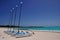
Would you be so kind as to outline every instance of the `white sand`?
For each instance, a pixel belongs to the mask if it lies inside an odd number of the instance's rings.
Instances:
[[[33,31],[34,33],[35,34],[29,37],[19,38],[17,38],[12,36],[5,33],[3,32],[8,29],[4,28],[0,28],[0,40],[60,40],[60,33],[51,32],[47,32],[37,31]]]

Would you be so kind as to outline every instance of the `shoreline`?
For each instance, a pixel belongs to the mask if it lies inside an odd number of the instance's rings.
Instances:
[[[60,33],[60,30],[30,30],[33,31],[44,32],[53,32]]]

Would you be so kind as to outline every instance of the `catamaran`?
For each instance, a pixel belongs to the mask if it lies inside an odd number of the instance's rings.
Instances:
[[[31,31],[20,30],[20,25],[21,27],[20,23],[22,10],[23,5],[22,7],[23,3],[24,2],[20,1],[20,7],[17,5],[16,4],[16,8],[13,8],[11,12],[11,16],[10,14],[11,18],[10,21],[11,19],[10,24],[12,27],[13,17],[14,15],[14,26],[15,26],[16,21],[15,23],[16,20],[17,8],[20,8],[20,10],[18,23],[18,30],[14,29],[16,28],[14,27],[13,26],[13,31],[11,27],[9,31],[6,31],[4,32],[12,36],[19,37],[25,37],[30,36],[34,33]]]

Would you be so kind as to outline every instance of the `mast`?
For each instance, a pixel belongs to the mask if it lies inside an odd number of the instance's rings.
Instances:
[[[10,10],[9,17],[9,23],[10,31],[11,31],[12,19],[11,21],[12,14],[12,10]],[[8,27],[8,29],[9,29],[9,28]]]
[[[20,5],[20,12],[19,16],[18,27],[18,34],[19,32],[19,26],[22,26],[20,24],[21,16],[22,8],[23,2],[21,0]]]
[[[11,12],[11,16],[10,27],[13,25],[13,18],[14,8],[12,8]],[[11,28],[10,29],[11,31]]]
[[[14,15],[14,27],[15,25],[16,17],[18,5],[16,5],[16,7]]]
[[[14,15],[14,22],[13,33],[14,31],[15,25],[16,17],[18,5],[16,5],[16,7]]]
[[[11,15],[12,10],[10,10],[9,17],[9,25],[8,29],[9,31],[9,28],[11,32],[11,28],[10,28],[9,27],[11,27]]]

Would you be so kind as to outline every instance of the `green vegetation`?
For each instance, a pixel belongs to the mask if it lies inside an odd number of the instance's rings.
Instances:
[[[44,28],[44,26],[19,26],[21,28]],[[14,28],[12,27],[18,28],[18,26],[11,25],[12,26],[8,25],[0,25],[0,27],[3,27],[8,28],[6,27]]]

